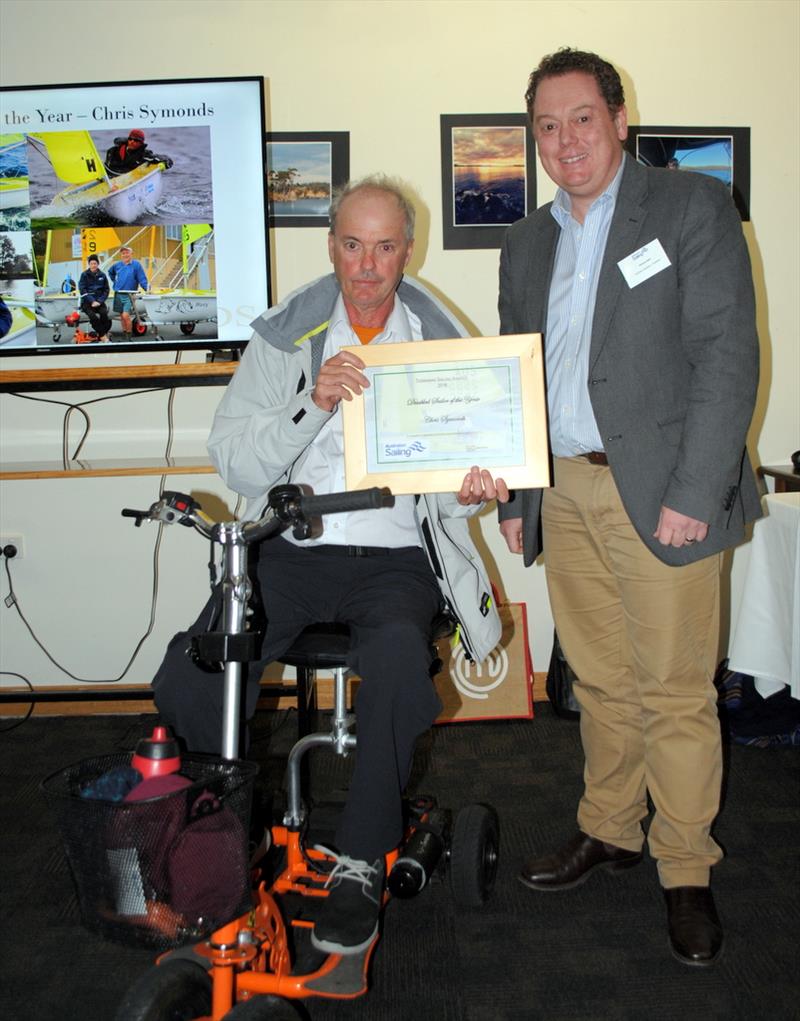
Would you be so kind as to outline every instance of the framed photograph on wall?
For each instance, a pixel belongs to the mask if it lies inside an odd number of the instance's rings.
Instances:
[[[445,250],[499,248],[506,228],[536,207],[536,167],[534,143],[526,115],[521,114],[475,114],[441,115],[442,206],[443,210],[443,246]]]
[[[333,190],[349,180],[349,132],[272,132],[266,134],[267,189],[270,226],[305,227],[328,227],[330,202]]]
[[[703,173],[721,180],[729,189],[743,221],[750,220],[750,127],[701,127],[629,126],[625,149],[641,163],[648,166]]]

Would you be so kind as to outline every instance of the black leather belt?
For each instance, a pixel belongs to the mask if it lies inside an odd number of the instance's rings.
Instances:
[[[584,458],[594,465],[604,466],[608,466],[608,460],[605,452],[601,451],[590,451],[577,456]]]
[[[413,546],[396,548],[346,545],[319,545],[305,548],[310,551],[325,555],[344,557],[359,557],[405,555],[418,550],[420,547]]]

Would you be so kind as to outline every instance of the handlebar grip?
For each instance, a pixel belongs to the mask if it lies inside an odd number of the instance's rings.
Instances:
[[[303,514],[307,516],[319,516],[330,514],[382,508],[394,505],[394,496],[388,488],[380,488],[374,487],[366,490],[316,495],[305,495],[300,497],[299,502]]]
[[[124,508],[121,512],[121,516],[138,518],[147,516],[148,511],[139,511],[132,509],[128,508]]]

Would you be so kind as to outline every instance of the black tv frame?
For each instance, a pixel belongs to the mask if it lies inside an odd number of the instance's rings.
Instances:
[[[264,77],[260,75],[238,76],[57,84],[0,86],[0,134],[30,133],[36,131],[77,129],[124,134],[135,127],[165,130],[190,126],[209,128],[209,182],[214,218],[216,269],[220,264],[220,248],[239,249],[234,239],[243,231],[258,254],[259,269],[253,270],[259,281],[260,293],[248,310],[246,295],[230,292],[230,302],[218,292],[217,297],[240,313],[244,302],[246,315],[233,336],[220,336],[219,322],[214,324],[215,337],[186,335],[164,338],[150,330],[129,343],[89,344],[61,343],[12,347],[0,344],[0,357],[29,359],[66,355],[89,355],[92,365],[105,364],[111,369],[131,363],[125,356],[157,352],[206,351],[208,360],[237,358],[250,339],[249,321],[272,304],[269,232],[264,135],[265,116]],[[255,84],[258,101],[258,123],[252,122],[252,134],[243,146],[256,162],[249,171],[251,185],[257,174],[258,186],[248,188],[248,195],[240,199],[238,182],[219,187],[226,170],[219,151],[215,152],[211,137],[214,112],[207,103],[203,108],[202,87],[224,88],[229,85]],[[41,113],[63,118],[46,124],[43,117],[22,121],[28,110],[12,105],[14,96],[25,95],[27,104],[35,103],[39,92],[53,95],[53,102]],[[116,116],[113,122],[92,120],[101,105]],[[174,117],[165,117],[169,101],[168,92],[182,91],[172,99]],[[229,213],[241,200],[243,212],[238,221]],[[86,108],[78,108],[75,93],[85,93]],[[228,210],[220,217],[218,201]],[[9,228],[0,225],[0,238]],[[147,109],[151,124],[143,123]],[[219,121],[219,127],[230,125],[230,121]],[[125,233],[124,224],[114,228]]]

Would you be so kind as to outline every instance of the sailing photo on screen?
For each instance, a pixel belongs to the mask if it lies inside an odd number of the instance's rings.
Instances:
[[[31,225],[33,229],[88,225],[145,224],[213,220],[210,139],[209,127],[186,127],[150,129],[132,128],[122,135],[117,131],[74,131],[30,133],[27,137]]]
[[[13,311],[15,327],[0,339],[0,356],[103,352],[117,356],[134,351],[198,348],[231,356],[250,340],[252,319],[270,305],[264,133],[264,85],[262,77],[71,85],[0,88],[0,249],[0,296]]]

